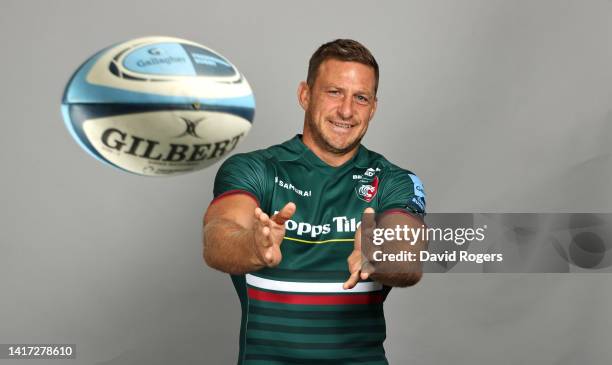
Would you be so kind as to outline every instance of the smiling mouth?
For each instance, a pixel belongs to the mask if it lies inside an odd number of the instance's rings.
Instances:
[[[345,129],[350,129],[354,127],[355,125],[348,123],[344,123],[332,121],[330,121],[330,123],[337,127]]]

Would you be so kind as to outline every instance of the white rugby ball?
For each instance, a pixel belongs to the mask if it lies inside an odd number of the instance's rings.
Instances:
[[[207,167],[232,151],[249,131],[254,118],[255,102],[252,91],[246,79],[232,63],[218,53],[202,45],[183,39],[159,36],[135,39],[104,49],[87,60],[74,74],[66,87],[62,103],[62,112],[65,123],[73,138],[93,157],[116,168],[137,174],[151,176],[165,176],[190,172]]]

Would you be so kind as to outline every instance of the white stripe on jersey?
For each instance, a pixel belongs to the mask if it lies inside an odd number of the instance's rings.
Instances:
[[[342,287],[344,283],[326,283],[298,282],[280,281],[263,278],[250,274],[246,274],[246,280],[247,284],[262,289],[272,290],[286,292],[328,293],[343,293],[370,292],[382,290],[382,284],[375,282],[359,282],[354,288],[346,290]]]

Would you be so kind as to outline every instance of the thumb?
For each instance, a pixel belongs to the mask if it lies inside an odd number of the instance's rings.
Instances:
[[[375,274],[375,267],[367,260],[363,262],[362,267],[360,272],[360,276],[361,280],[367,280],[374,272]]]
[[[362,244],[362,238],[365,239],[365,242],[371,242],[371,238],[372,232],[375,227],[375,212],[373,208],[368,207],[363,211],[362,216],[361,223],[356,233],[354,241],[354,250],[361,250]]]
[[[271,220],[275,222],[276,224],[280,225],[284,225],[286,221],[290,219],[292,217],[296,210],[296,206],[293,202],[289,202],[277,213],[271,217]]]

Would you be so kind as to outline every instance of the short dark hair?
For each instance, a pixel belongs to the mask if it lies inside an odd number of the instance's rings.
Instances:
[[[307,78],[307,84],[311,87],[313,86],[320,66],[325,60],[333,59],[350,62],[357,62],[372,67],[375,73],[375,93],[377,92],[379,77],[379,68],[377,62],[374,57],[368,49],[360,43],[354,40],[348,39],[337,39],[322,45],[312,54],[309,63]]]

